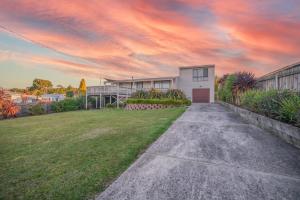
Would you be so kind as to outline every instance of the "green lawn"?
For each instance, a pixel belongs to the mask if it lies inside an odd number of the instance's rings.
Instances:
[[[0,121],[0,199],[83,199],[93,197],[100,192],[132,163],[145,148],[161,135],[178,116],[183,112],[184,108],[142,111],[107,110],[99,111],[79,111],[29,117]]]

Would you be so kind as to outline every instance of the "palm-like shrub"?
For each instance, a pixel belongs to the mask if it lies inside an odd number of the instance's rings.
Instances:
[[[233,100],[235,104],[239,105],[240,103],[240,98],[241,94],[245,92],[250,89],[252,89],[255,87],[256,83],[255,76],[253,73],[249,72],[237,72],[239,73],[235,73],[235,78],[236,76],[233,86]]]
[[[295,94],[291,96],[290,97],[285,99],[281,102],[281,106],[279,110],[279,116],[281,120],[291,123],[297,123],[297,118],[300,111],[300,97],[297,95]]]
[[[132,98],[136,98],[143,99],[149,98],[149,92],[143,91],[144,90],[141,90],[137,91],[131,95]]]
[[[152,99],[160,99],[164,97],[164,94],[160,91],[156,89],[152,88],[151,90],[150,88],[149,94],[149,98]]]
[[[166,95],[165,93],[166,98],[175,99],[186,99],[186,97],[184,93],[182,93],[184,92],[178,89],[169,89],[166,93]]]
[[[236,78],[234,82],[234,90],[238,92],[244,92],[250,89],[254,88],[255,84],[256,84],[255,75],[253,73],[249,72],[239,72],[235,74]]]

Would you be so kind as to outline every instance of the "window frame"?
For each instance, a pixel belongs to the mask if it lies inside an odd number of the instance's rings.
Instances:
[[[194,68],[193,71],[193,75],[192,77],[194,82],[204,81],[208,81],[208,68]]]

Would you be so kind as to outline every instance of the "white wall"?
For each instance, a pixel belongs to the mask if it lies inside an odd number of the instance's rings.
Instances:
[[[208,68],[208,80],[206,81],[193,81],[193,68],[180,68],[179,73],[178,84],[178,88],[182,90],[191,101],[192,99],[192,89],[195,88],[209,88],[210,90],[210,102],[213,103],[214,101],[214,86],[215,72],[215,68],[213,67],[205,67]]]

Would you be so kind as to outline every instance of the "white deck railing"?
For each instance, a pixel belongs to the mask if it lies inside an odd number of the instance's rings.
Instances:
[[[133,88],[129,88],[114,86],[90,86],[92,87],[87,87],[87,95],[101,95],[99,94],[108,95],[117,95],[117,94],[121,95],[125,95],[129,96],[133,93],[137,91],[148,91],[152,88],[139,88],[141,89]],[[165,92],[169,89],[160,88],[162,89],[156,89],[161,91],[164,92]]]

